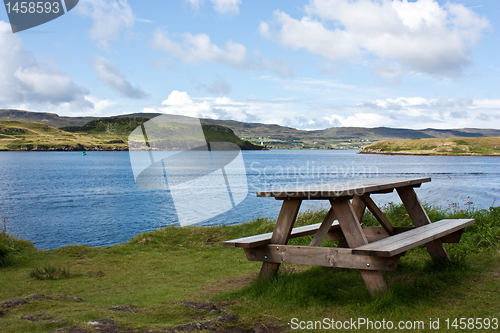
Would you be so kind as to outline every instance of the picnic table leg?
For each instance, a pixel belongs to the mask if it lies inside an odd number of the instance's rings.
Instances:
[[[302,200],[300,199],[291,199],[289,200],[285,199],[282,205],[270,242],[272,244],[287,244],[288,239],[291,231],[295,222]],[[280,265],[279,263],[270,263],[264,262],[262,266],[259,274],[259,278],[269,278],[273,276],[278,270]]]
[[[366,205],[364,201],[362,200],[360,196],[356,195],[353,198],[352,202],[352,206],[356,216],[359,222],[360,220],[360,223],[362,219],[365,211]]]
[[[324,239],[332,225],[335,219],[335,215],[332,207],[330,209],[327,214],[318,230],[316,232],[312,240],[309,245],[310,246],[321,246],[322,243]]]
[[[412,186],[406,186],[405,187],[397,188],[396,189],[411,219],[416,227],[419,227],[431,223],[429,218],[415,192]],[[426,244],[426,247],[430,255],[434,261],[439,262],[445,262],[451,265],[451,261],[447,252],[443,246],[442,241],[438,239],[433,241]]]
[[[363,217],[366,206],[364,202],[361,200],[360,196],[354,196],[353,200],[352,201],[352,206],[356,216],[358,219],[358,221],[361,221]],[[349,248],[349,246],[346,240],[344,235],[342,233],[342,237],[339,241],[338,246],[340,248]]]
[[[340,199],[331,200],[331,205],[334,210],[338,221],[350,248],[354,248],[368,243],[368,242],[357,217],[352,205],[347,198],[338,198]],[[372,297],[379,292],[387,291],[387,286],[380,271],[376,271],[360,270],[363,279]]]

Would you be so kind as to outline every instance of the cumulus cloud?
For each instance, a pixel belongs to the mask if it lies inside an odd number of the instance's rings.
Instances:
[[[10,25],[4,21],[0,21],[0,101],[4,107],[34,108],[61,107],[73,110],[83,110],[94,107],[85,97],[90,94],[88,90],[74,83],[72,79],[68,74],[61,72],[58,68],[38,62],[32,53],[25,50],[25,43],[15,34],[9,33]]]
[[[213,6],[214,10],[218,12],[220,14],[225,14],[234,15],[239,14],[239,7],[241,3],[241,0],[210,0]],[[187,0],[187,2],[189,2],[193,8],[197,10],[202,3],[206,1],[202,0]]]
[[[153,40],[150,42],[150,46],[157,49],[174,56],[192,65],[197,65],[204,61],[223,64],[233,68],[242,70],[265,71],[271,71],[283,76],[288,76],[292,74],[292,69],[285,61],[279,60],[273,60],[263,57],[248,57],[245,45],[230,41],[226,42],[225,47],[220,47],[213,43],[208,35],[204,33],[193,35],[189,33],[185,33],[181,35],[182,39],[181,43],[176,42],[169,38],[168,34],[159,30],[155,32]]]
[[[311,0],[305,8],[306,16],[297,19],[280,10],[275,11],[271,22],[262,22],[258,28],[261,36],[275,40],[282,45],[294,49],[304,49],[314,54],[319,55],[332,62],[347,61],[354,59],[364,59],[371,56],[384,60],[382,68],[376,68],[374,73],[392,79],[401,72],[400,65],[409,70],[438,76],[457,77],[463,74],[465,68],[471,64],[471,52],[473,45],[478,42],[484,29],[489,27],[488,20],[460,4],[447,3],[442,6],[434,0],[419,0],[415,2],[402,1],[334,0]]]
[[[98,75],[101,80],[105,82],[113,89],[121,94],[122,96],[133,99],[142,99],[148,97],[148,96],[144,91],[137,87],[132,86],[132,84],[128,82],[120,72],[119,68],[115,64],[100,56],[95,56],[92,66]]]
[[[144,109],[143,112],[157,112],[203,118],[232,120],[281,125],[306,130],[315,130],[333,127],[386,127],[420,129],[427,128],[447,129],[456,128],[494,128],[499,127],[492,122],[500,120],[500,100],[480,100],[448,99],[448,106],[442,106],[443,99],[430,99],[418,96],[391,98],[361,103],[357,105],[347,105],[343,104],[323,106],[317,105],[312,106],[303,101],[286,99],[256,99],[236,100],[226,97],[211,97],[195,98],[182,91],[173,91],[161,104],[155,108]]]
[[[157,112],[202,118],[219,119],[228,119],[240,121],[259,122],[264,122],[272,124],[279,124],[283,118],[285,118],[289,111],[290,100],[236,100],[226,97],[210,97],[196,98],[189,96],[187,92],[174,90],[170,94],[159,106],[153,109],[152,108],[144,109],[143,112]]]
[[[133,12],[126,0],[81,0],[76,8],[78,13],[84,16],[92,18],[93,24],[90,31],[91,39],[95,40],[99,46],[106,48],[109,46],[109,42],[117,40],[120,36],[120,32],[124,29],[129,29],[133,27],[135,21],[135,17]]]

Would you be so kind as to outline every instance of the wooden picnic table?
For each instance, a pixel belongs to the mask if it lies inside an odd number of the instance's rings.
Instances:
[[[450,264],[450,259],[442,243],[446,242],[451,243],[459,241],[464,228],[474,223],[474,219],[447,219],[431,223],[428,216],[414,190],[423,183],[430,182],[431,178],[377,179],[308,186],[299,188],[258,192],[257,197],[273,197],[277,200],[284,200],[273,232],[223,242],[223,246],[243,248],[248,259],[263,262],[259,277],[268,279],[277,272],[281,263],[287,263],[359,269],[363,279],[371,295],[388,290],[381,272],[395,270],[401,256],[408,250],[424,244],[433,260]],[[395,188],[415,227],[394,227],[370,197],[373,193],[392,193]],[[331,206],[323,222],[306,226],[293,228],[302,200],[328,200]],[[382,227],[362,227],[360,222],[367,207]],[[308,246],[300,246],[286,245],[289,239],[306,235],[315,235]],[[325,237],[333,241],[339,241],[338,247],[320,247]]]

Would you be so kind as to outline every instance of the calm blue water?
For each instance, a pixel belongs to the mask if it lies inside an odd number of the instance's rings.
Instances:
[[[92,246],[106,246],[124,242],[139,233],[178,224],[172,199],[168,191],[142,189],[135,185],[128,152],[88,152],[86,157],[77,152],[0,152],[0,217],[8,219],[8,229],[10,233],[31,241],[40,249],[50,249],[68,245],[80,244]],[[451,157],[358,155],[356,151],[308,150],[273,150],[269,151],[247,151],[243,153],[249,190],[248,196],[241,204],[223,214],[204,222],[203,225],[227,224],[241,223],[260,216],[276,217],[281,203],[271,198],[256,198],[256,191],[369,178],[432,177],[432,182],[423,184],[417,192],[421,200],[443,207],[456,203],[463,207],[486,208],[500,204],[500,157]],[[392,201],[399,202],[397,195],[393,194],[373,195],[375,201],[382,204]],[[321,207],[322,202],[312,201],[304,209]]]

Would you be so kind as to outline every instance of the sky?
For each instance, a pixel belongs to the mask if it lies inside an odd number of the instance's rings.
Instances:
[[[262,1],[258,0],[81,0],[74,9],[54,20],[25,31],[12,33],[6,8],[0,8],[0,109],[17,109],[71,116],[109,116],[141,112],[156,112],[196,117],[276,124],[307,130],[344,126],[412,128],[500,128],[500,0],[413,1],[357,0]]]

